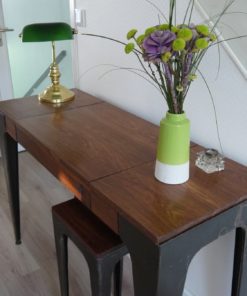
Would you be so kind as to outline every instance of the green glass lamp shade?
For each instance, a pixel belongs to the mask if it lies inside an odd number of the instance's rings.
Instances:
[[[21,34],[22,40],[22,42],[40,42],[51,41],[68,40],[73,39],[73,29],[68,24],[61,22],[57,22],[55,23],[36,23],[25,26]]]

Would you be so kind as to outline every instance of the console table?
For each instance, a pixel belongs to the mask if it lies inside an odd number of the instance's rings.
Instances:
[[[0,141],[16,240],[17,244],[21,243],[18,173],[18,162],[17,143],[21,144],[42,164],[55,176],[70,189],[72,193],[113,230],[120,235],[128,248],[132,259],[135,296],[182,296],[188,266],[194,255],[204,246],[231,230],[236,230],[236,238],[232,292],[232,296],[247,296],[246,236],[247,216],[247,168],[226,158],[226,169],[220,173],[206,174],[194,165],[196,153],[203,148],[195,144],[191,144],[191,156],[190,179],[187,183],[179,185],[167,185],[159,182],[153,177],[158,128],[150,123],[81,91],[75,89],[76,97],[74,101],[55,108],[51,105],[39,103],[36,97],[30,97],[0,102]]]

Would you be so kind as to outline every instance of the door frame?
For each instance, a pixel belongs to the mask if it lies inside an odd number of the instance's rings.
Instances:
[[[4,89],[0,89],[0,100],[5,99],[9,99],[13,98],[13,87],[11,75],[11,70],[10,66],[9,59],[7,44],[6,33],[2,33],[1,36],[2,41],[2,45],[0,49],[2,58],[1,64],[1,68],[0,72],[2,72],[2,80],[3,78],[2,84],[4,85]],[[5,27],[3,11],[2,0],[0,0],[0,27]]]
[[[74,35],[74,38],[72,44],[72,53],[71,51],[72,57],[72,66],[73,78],[73,82],[75,87],[78,87],[79,76],[78,55],[78,44],[77,35]],[[75,13],[76,4],[75,6],[75,0],[69,0],[70,2],[70,17],[71,27],[75,28],[76,30]]]

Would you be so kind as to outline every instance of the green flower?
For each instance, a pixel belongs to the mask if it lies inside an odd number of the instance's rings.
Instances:
[[[164,30],[164,31],[168,29],[169,27],[169,25],[167,24],[161,24],[163,25],[159,25],[158,28],[160,30]]]
[[[172,26],[171,29],[172,32],[177,33],[179,30],[179,28],[175,26]]]
[[[196,28],[197,32],[202,35],[204,36],[208,36],[210,32],[209,33],[209,29],[208,26],[204,25],[197,25]]]
[[[217,40],[217,38],[215,34],[211,33],[209,36],[210,40],[213,42]]]
[[[207,42],[206,38],[200,38],[196,40],[195,44],[197,49],[201,50],[207,48],[208,46],[208,40]]]
[[[135,35],[137,32],[137,30],[135,29],[130,30],[127,34],[127,40],[129,40],[135,37]]]
[[[165,52],[167,53],[163,54],[161,58],[164,63],[167,63],[171,57],[172,56],[171,52]]]
[[[158,29],[155,27],[150,27],[146,29],[145,32],[145,36],[147,36],[156,31]]]
[[[137,44],[140,45],[142,43],[146,36],[144,34],[139,36],[138,36],[136,40]]]
[[[176,89],[178,92],[182,92],[184,89],[182,85],[178,85],[176,88]]]
[[[194,81],[197,77],[197,75],[195,74],[190,74],[188,77],[190,81]]]
[[[174,51],[180,51],[184,49],[186,45],[186,44],[185,40],[181,38],[178,38],[174,40],[172,44],[172,47]]]
[[[180,38],[185,39],[183,40],[187,41],[191,40],[193,35],[192,31],[188,28],[183,28],[179,30],[177,34],[177,37]]]
[[[125,50],[126,55],[127,54],[131,53],[134,49],[135,46],[134,43],[128,43],[127,45],[126,43]]]

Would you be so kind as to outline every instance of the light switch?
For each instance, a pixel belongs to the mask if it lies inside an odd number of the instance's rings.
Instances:
[[[75,22],[78,27],[86,27],[87,23],[86,22],[86,9],[75,9]]]

